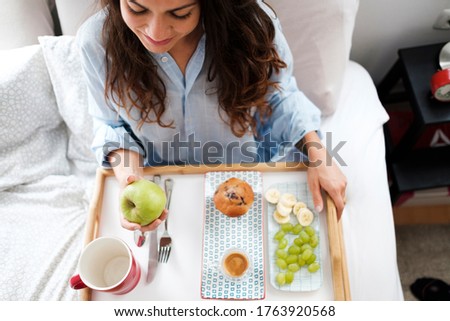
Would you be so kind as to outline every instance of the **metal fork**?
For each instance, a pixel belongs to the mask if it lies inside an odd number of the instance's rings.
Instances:
[[[172,246],[172,240],[168,232],[168,216],[165,221],[165,227],[164,232],[160,240],[158,251],[159,253],[158,261],[162,263],[167,263],[171,252]],[[173,186],[173,180],[169,178],[165,180],[164,184],[165,186],[165,190],[167,198],[166,209],[168,210],[170,207],[170,203],[172,194]]]

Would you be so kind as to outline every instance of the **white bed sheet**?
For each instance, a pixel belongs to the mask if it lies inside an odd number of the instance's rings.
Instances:
[[[323,120],[322,127],[323,132],[332,132],[333,147],[341,141],[347,141],[339,152],[346,164],[342,169],[348,179],[347,194],[347,203],[343,216],[343,225],[350,279],[351,292],[353,300],[404,300],[397,265],[396,244],[392,208],[389,193],[385,159],[384,135],[382,126],[388,119],[388,115],[379,101],[375,87],[372,80],[366,70],[357,63],[350,61],[347,67],[342,91],[337,110],[332,116]]]

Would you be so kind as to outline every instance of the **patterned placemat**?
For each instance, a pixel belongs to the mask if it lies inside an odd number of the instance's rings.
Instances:
[[[237,171],[233,172],[210,172],[205,175],[205,206],[203,236],[203,257],[201,283],[201,296],[205,299],[236,299],[240,300],[257,299],[265,299],[264,273],[263,226],[262,183],[262,176],[260,172],[244,171]],[[247,213],[239,217],[229,217],[216,210],[213,200],[214,193],[219,185],[231,177],[235,177],[243,180],[250,184],[255,194],[253,205]],[[243,280],[233,280],[225,276],[220,267],[220,261],[225,251],[230,248],[239,248],[247,252],[251,263],[250,270]]]
[[[292,283],[281,286],[277,283],[275,279],[278,272],[283,272],[276,264],[277,257],[275,253],[278,247],[278,241],[274,239],[274,235],[280,230],[280,224],[276,222],[273,217],[273,213],[276,209],[276,205],[271,204],[265,200],[265,212],[267,213],[268,231],[268,253],[270,262],[269,267],[270,282],[273,287],[282,291],[303,292],[317,290],[322,286],[323,280],[323,275],[320,251],[320,225],[319,214],[315,211],[312,196],[306,183],[279,183],[268,187],[277,189],[282,193],[291,193],[295,195],[298,201],[304,202],[314,215],[314,219],[310,226],[315,230],[316,234],[319,238],[319,243],[313,252],[316,256],[316,260],[320,265],[320,269],[314,273],[310,273],[305,266],[295,273],[295,277]],[[298,235],[286,234],[285,237],[290,245]],[[297,225],[298,221],[294,214],[290,214],[290,221],[293,225]]]

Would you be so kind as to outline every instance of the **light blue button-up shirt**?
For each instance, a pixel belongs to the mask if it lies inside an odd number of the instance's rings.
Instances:
[[[319,130],[320,122],[320,111],[298,88],[292,73],[293,59],[277,18],[272,17],[277,32],[274,40],[279,56],[289,65],[279,73],[272,76],[272,80],[279,83],[281,90],[270,90],[267,98],[273,109],[271,119],[262,125],[258,123],[256,137],[249,133],[240,138],[235,136],[226,121],[228,117],[219,107],[217,96],[214,92],[215,84],[208,81],[207,74],[210,58],[205,55],[206,35],[202,37],[183,74],[169,53],[157,54],[149,53],[149,57],[158,65],[158,72],[166,87],[166,109],[161,120],[167,124],[173,122],[172,128],[164,128],[155,123],[145,123],[139,128],[139,111],[132,109],[130,115],[111,101],[106,101],[104,94],[105,82],[105,53],[101,37],[105,13],[101,11],[86,21],[79,31],[77,37],[81,51],[81,61],[87,81],[89,105],[89,111],[93,118],[95,131],[92,147],[100,164],[107,167],[106,157],[111,151],[122,148],[137,151],[144,157],[146,166],[182,164],[206,164],[302,160],[303,155],[292,146],[310,131]],[[265,6],[268,15],[274,15]],[[256,112],[253,117],[260,119]]]

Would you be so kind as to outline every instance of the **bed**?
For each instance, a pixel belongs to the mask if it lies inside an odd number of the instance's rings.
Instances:
[[[0,253],[2,260],[0,267],[0,300],[79,300],[78,293],[68,286],[68,280],[76,271],[79,254],[82,248],[85,224],[95,183],[96,161],[90,150],[92,124],[87,111],[87,98],[74,36],[79,25],[97,9],[95,1],[38,0],[30,8],[25,0],[8,0],[0,11],[1,36],[0,59],[0,173]],[[353,300],[403,300],[396,260],[395,235],[385,162],[383,127],[388,117],[378,98],[372,79],[363,67],[349,59],[354,21],[358,6],[358,0],[337,0],[322,2],[283,0],[268,1],[278,14],[294,55],[296,75],[299,86],[322,110],[322,131],[325,144],[329,150],[335,150],[341,159],[341,166],[348,179],[347,203],[342,220],[352,296]],[[20,23],[19,34],[7,33],[4,24],[12,22],[7,28],[14,30],[14,23]]]

